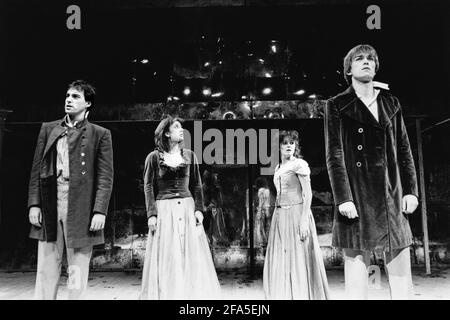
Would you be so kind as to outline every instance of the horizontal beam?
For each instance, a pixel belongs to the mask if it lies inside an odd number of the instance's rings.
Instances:
[[[251,7],[286,6],[326,5],[368,5],[373,4],[373,0],[97,0],[95,1],[81,0],[75,2],[71,0],[58,1],[56,5],[48,1],[36,0],[4,0],[3,3],[6,8],[26,8],[30,9],[38,7],[44,8],[48,10],[55,7],[67,6],[73,4],[83,5],[85,4],[92,8],[127,9],[152,8],[195,8],[218,7]],[[387,4],[392,5],[419,3],[443,2],[438,0],[417,0],[413,1],[409,0],[377,0],[377,5]]]

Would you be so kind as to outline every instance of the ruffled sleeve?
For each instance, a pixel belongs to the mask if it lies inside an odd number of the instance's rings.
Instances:
[[[309,180],[311,172],[308,164],[305,160],[301,159],[298,159],[295,164],[295,173]]]

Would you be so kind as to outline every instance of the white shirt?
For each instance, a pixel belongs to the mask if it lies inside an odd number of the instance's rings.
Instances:
[[[57,177],[67,181],[70,177],[69,164],[68,141],[67,140],[67,129],[62,137],[57,141],[57,160],[56,164],[57,172]],[[64,121],[68,128],[74,128],[79,121],[72,122],[68,116],[69,115],[65,115]]]
[[[364,98],[360,95],[357,94],[358,97],[365,105],[372,114],[377,121],[379,121],[378,112],[378,108],[377,99],[378,95],[380,92],[380,90],[374,88],[374,91],[375,93],[373,97],[369,99]]]

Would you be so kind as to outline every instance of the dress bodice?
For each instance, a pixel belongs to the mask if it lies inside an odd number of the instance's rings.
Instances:
[[[282,165],[278,165],[274,174],[274,182],[277,192],[276,206],[286,206],[303,203],[302,190],[301,184],[297,176],[300,175],[309,179],[310,171],[308,164],[305,160],[297,158]]]
[[[144,189],[147,211],[148,216],[156,215],[156,211],[155,200],[161,200],[179,198],[193,197],[195,201],[195,209],[204,212],[203,197],[203,193],[198,161],[193,151],[185,149],[182,154],[184,161],[175,167],[169,166],[164,160],[164,155],[161,151],[157,150],[152,151],[146,158],[144,172]]]

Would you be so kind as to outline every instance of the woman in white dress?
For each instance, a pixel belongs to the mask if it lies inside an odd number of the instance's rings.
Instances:
[[[142,280],[140,299],[218,299],[220,294],[220,288],[208,242],[202,223],[204,210],[202,184],[197,158],[193,152],[182,147],[183,135],[183,130],[180,119],[168,117],[162,120],[155,131],[155,139],[156,149],[149,154],[145,160],[144,179],[144,188],[149,229]]]
[[[321,249],[318,241],[315,223],[311,209],[312,194],[310,180],[310,170],[307,162],[300,158],[299,138],[297,131],[281,131],[279,136],[281,159],[281,163],[275,168],[274,181],[277,191],[276,207],[272,219],[269,235],[263,274],[263,283],[266,299],[309,299],[313,300],[320,299],[329,299],[328,284]]]

